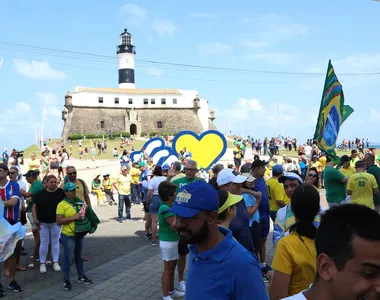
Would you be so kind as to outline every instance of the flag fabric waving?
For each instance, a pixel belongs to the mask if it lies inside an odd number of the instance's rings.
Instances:
[[[354,110],[349,106],[344,104],[344,96],[342,87],[336,75],[330,59],[328,66],[326,78],[323,92],[319,114],[315,132],[314,139],[320,149],[335,160],[338,158],[335,152],[335,148],[340,128],[342,124],[350,115]]]

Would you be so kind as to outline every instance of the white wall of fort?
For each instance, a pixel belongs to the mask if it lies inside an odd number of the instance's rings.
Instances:
[[[194,99],[197,95],[197,91],[187,91],[179,90],[179,94],[135,94],[117,93],[95,92],[84,91],[71,93],[72,97],[72,106],[91,107],[123,108],[190,108],[194,107]],[[206,109],[208,112],[208,104],[206,100],[201,100],[201,105],[202,109]],[[102,103],[99,102],[99,98],[102,98]],[[119,100],[115,102],[115,98]]]

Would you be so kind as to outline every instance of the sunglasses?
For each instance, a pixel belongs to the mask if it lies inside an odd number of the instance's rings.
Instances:
[[[66,174],[70,175],[68,176],[73,175],[77,174],[77,172],[71,172]]]
[[[318,176],[314,174],[310,174],[307,176],[315,178]]]
[[[193,168],[185,168],[185,171],[191,171],[189,172],[193,171],[197,171],[197,169]]]
[[[17,172],[9,172],[10,175],[17,174]]]

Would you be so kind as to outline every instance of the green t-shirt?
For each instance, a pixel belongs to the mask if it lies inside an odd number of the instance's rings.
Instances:
[[[168,242],[171,241],[179,241],[180,238],[177,232],[173,230],[166,220],[168,217],[175,216],[175,214],[171,212],[166,213],[162,215],[161,213],[166,210],[170,208],[170,206],[163,202],[160,206],[158,213],[159,229],[158,235],[159,235],[159,240]]]
[[[204,179],[196,177],[192,179],[187,179],[186,177],[182,177],[172,181],[172,183],[176,184],[177,186],[177,191],[176,189],[177,194],[178,192],[182,187],[191,183],[198,180],[199,181],[205,181]]]
[[[368,166],[367,173],[372,174],[375,178],[378,186],[380,187],[380,168],[375,165]],[[380,205],[380,194],[373,196],[373,199],[375,206],[378,205]]]
[[[40,192],[44,190],[44,187],[41,181],[42,180],[36,180],[36,181],[32,183],[30,187],[28,192],[32,193],[32,201],[29,203],[27,212],[30,213],[32,212],[33,205],[35,201],[36,197],[36,195]]]
[[[338,170],[330,166],[326,166],[325,168],[324,175],[324,181],[326,192],[326,198],[328,203],[338,203],[344,201],[346,198],[346,186],[345,184],[341,182],[344,178],[345,176]]]

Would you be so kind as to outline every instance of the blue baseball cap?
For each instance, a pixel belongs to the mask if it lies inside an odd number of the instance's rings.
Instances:
[[[284,172],[283,166],[281,165],[274,165],[272,168],[272,172],[277,173],[275,174],[280,174]]]
[[[184,218],[190,218],[202,211],[218,211],[219,207],[219,200],[218,195],[214,187],[206,182],[200,181],[196,181],[181,188],[179,192],[178,192],[171,208],[162,212],[162,214],[169,212]]]
[[[162,171],[168,171],[169,169],[169,164],[165,163],[167,164],[164,164],[162,167]]]
[[[77,186],[75,184],[71,182],[68,182],[64,184],[64,191],[71,191],[76,190]]]

